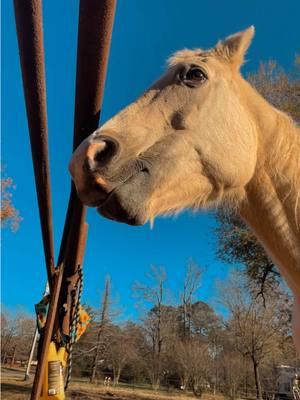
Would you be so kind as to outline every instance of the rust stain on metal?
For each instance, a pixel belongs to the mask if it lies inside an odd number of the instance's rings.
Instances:
[[[48,280],[51,288],[51,277],[54,272],[54,253],[51,204],[49,164],[48,155],[48,134],[47,123],[46,100],[45,74],[44,61],[43,34],[41,0],[35,0],[26,1],[22,0],[14,0],[14,4],[17,32],[21,66],[25,99],[31,146],[35,178],[39,209],[43,241]]]

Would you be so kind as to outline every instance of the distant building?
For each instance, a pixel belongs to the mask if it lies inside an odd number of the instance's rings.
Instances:
[[[279,400],[283,399],[296,400],[300,400],[300,379],[299,381],[300,373],[300,368],[293,367],[284,365],[277,366],[278,378],[278,384],[275,398]]]

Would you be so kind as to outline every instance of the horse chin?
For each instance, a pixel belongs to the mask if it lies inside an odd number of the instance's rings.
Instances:
[[[147,222],[147,218],[145,218],[144,214],[140,208],[141,207],[135,207],[126,204],[127,202],[122,201],[117,193],[113,192],[106,200],[104,203],[97,207],[98,213],[104,217],[117,222],[124,223],[135,226],[143,225]]]

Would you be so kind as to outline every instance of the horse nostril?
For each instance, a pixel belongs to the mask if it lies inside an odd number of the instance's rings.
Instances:
[[[102,146],[96,150],[93,156],[93,160],[94,162],[95,168],[103,167],[107,165],[116,155],[118,153],[119,145],[116,141],[110,138],[107,138],[103,139],[101,144]]]

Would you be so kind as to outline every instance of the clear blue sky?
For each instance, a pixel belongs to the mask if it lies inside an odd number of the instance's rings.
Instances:
[[[282,2],[271,0],[234,1],[164,0],[119,0],[117,9],[112,41],[111,52],[101,121],[104,121],[134,99],[163,72],[166,58],[174,51],[184,47],[211,47],[219,39],[254,24],[256,28],[256,35],[247,57],[248,61],[244,68],[245,73],[256,70],[260,60],[274,59],[287,69],[292,64],[295,54],[299,52],[300,27],[299,22],[300,2],[296,0]],[[111,274],[114,292],[118,294],[127,316],[135,316],[134,301],[131,294],[131,287],[135,280],[143,281],[151,264],[162,265],[167,269],[170,286],[174,291],[178,290],[184,271],[184,266],[190,257],[207,268],[199,295],[202,300],[213,301],[216,293],[214,283],[216,278],[225,279],[229,268],[218,261],[215,256],[214,219],[212,214],[205,213],[193,214],[187,212],[175,218],[161,218],[156,220],[154,230],[148,227],[131,227],[111,222],[99,217],[94,210],[88,210],[89,234],[84,266],[85,276],[84,300],[97,307],[105,275]],[[2,235],[2,303],[12,309],[22,304],[30,313],[41,295],[46,277],[31,159],[16,38],[12,1],[4,0],[2,6],[2,163],[6,165],[6,173],[13,178],[17,186],[14,196],[14,201],[23,218],[19,231],[15,234],[5,229]],[[78,10],[78,1],[44,0],[43,5],[47,87],[51,176],[56,255],[59,246],[69,191],[69,180],[67,165],[71,155]]]

